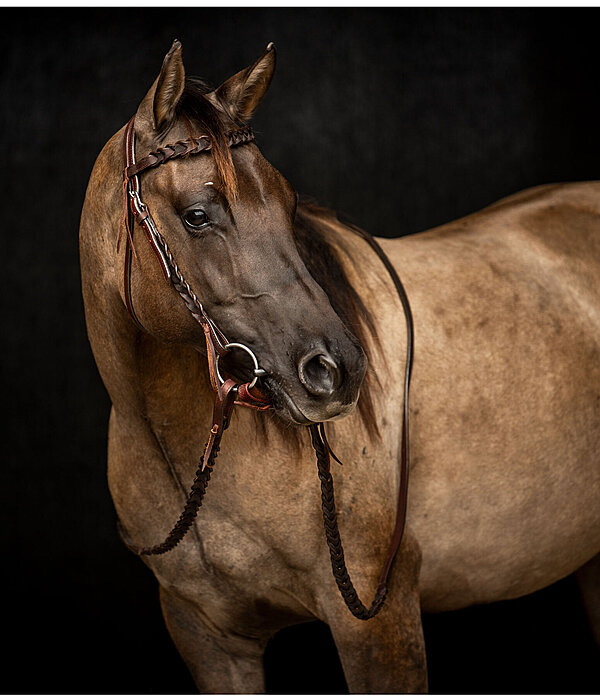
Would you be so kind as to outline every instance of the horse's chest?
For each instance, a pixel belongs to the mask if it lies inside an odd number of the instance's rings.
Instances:
[[[249,627],[265,624],[265,620],[285,618],[286,623],[308,618],[314,606],[308,578],[303,572],[308,554],[300,543],[288,542],[288,547],[282,546],[279,534],[261,528],[260,523],[231,514],[230,518],[214,507],[204,509],[197,521],[196,531],[185,544],[180,545],[179,557],[173,557],[170,565],[165,561],[161,571],[154,570],[162,584],[186,598],[194,600],[200,608],[226,625]],[[293,540],[293,531],[289,539]]]

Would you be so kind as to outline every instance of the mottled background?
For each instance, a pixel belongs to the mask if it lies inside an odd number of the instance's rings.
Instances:
[[[152,574],[119,541],[105,475],[108,402],[87,342],[80,291],[77,237],[80,210],[93,161],[107,139],[127,121],[152,82],[174,37],[182,40],[187,70],[215,84],[252,62],[270,40],[278,45],[278,73],[254,123],[264,155],[303,193],[310,194],[378,236],[397,236],[428,228],[466,214],[525,187],[549,182],[598,178],[600,171],[598,49],[598,9],[257,9],[221,8],[51,9],[1,10],[0,112],[2,141],[3,340],[2,384],[5,390],[5,455],[0,471],[3,631],[10,652],[4,652],[0,691],[22,693],[191,693],[195,689],[164,628]],[[598,693],[599,657],[586,626],[575,583],[569,578],[524,599],[424,619],[432,691],[438,693]],[[345,686],[328,628],[318,623],[284,630],[270,643],[266,660],[269,692],[344,692]]]

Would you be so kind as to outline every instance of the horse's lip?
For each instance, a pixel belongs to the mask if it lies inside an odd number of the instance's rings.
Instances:
[[[314,425],[321,422],[342,419],[352,411],[356,405],[358,398],[351,404],[341,406],[337,406],[338,410],[335,414],[325,417],[311,418],[302,411],[281,383],[271,375],[262,379],[262,385],[267,391],[272,400],[273,407],[276,411],[283,412],[285,417],[294,424],[304,426]]]
[[[282,394],[285,401],[289,417],[294,423],[305,426],[314,424],[315,422],[307,417],[296,404],[290,396],[283,389]]]
[[[307,417],[297,405],[282,385],[271,376],[267,379],[263,380],[263,383],[274,400],[274,408],[280,411],[284,410],[287,417],[293,424],[305,426],[315,424],[315,422]],[[283,405],[277,405],[278,403]]]

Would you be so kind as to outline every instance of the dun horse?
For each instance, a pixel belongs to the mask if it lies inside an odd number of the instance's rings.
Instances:
[[[169,632],[202,692],[263,692],[263,653],[268,639],[283,626],[317,618],[329,624],[351,692],[416,692],[426,690],[426,664],[420,614],[523,596],[576,571],[593,623],[600,628],[600,309],[600,183],[543,186],[514,195],[466,218],[417,235],[379,241],[405,285],[414,316],[415,358],[410,403],[410,481],[406,527],[388,584],[388,597],[379,614],[366,622],[350,614],[335,585],[325,537],[317,476],[308,427],[327,421],[330,442],[344,464],[333,466],[337,507],[348,567],[361,598],[370,600],[394,530],[401,469],[407,325],[392,280],[370,246],[330,212],[298,201],[292,186],[263,158],[246,125],[268,88],[276,61],[272,45],[251,65],[211,92],[185,74],[179,42],[175,42],[134,119],[107,142],[92,171],[81,220],[81,265],[88,332],[98,367],[112,401],[108,453],[109,484],[126,542],[137,548],[162,542],[183,509],[209,434],[221,436],[230,414],[212,420],[215,373],[253,378],[245,387],[269,411],[234,410],[202,508],[179,546],[161,555],[141,555],[158,579],[162,608]],[[245,347],[208,363],[205,354],[225,338]],[[135,221],[128,221],[128,199],[141,206]]]

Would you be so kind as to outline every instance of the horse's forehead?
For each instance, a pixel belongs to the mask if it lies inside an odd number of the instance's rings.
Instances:
[[[176,159],[157,168],[158,173],[165,176],[164,182],[177,189],[184,187],[188,184],[192,184],[196,185],[200,179],[208,177],[216,177],[217,169],[215,161],[210,151],[190,155],[178,160]]]
[[[286,179],[265,159],[256,145],[251,144],[232,150],[232,156],[236,174],[241,191],[246,187],[250,189],[257,189],[262,192],[267,192],[272,196],[278,193],[285,194],[292,189]]]

